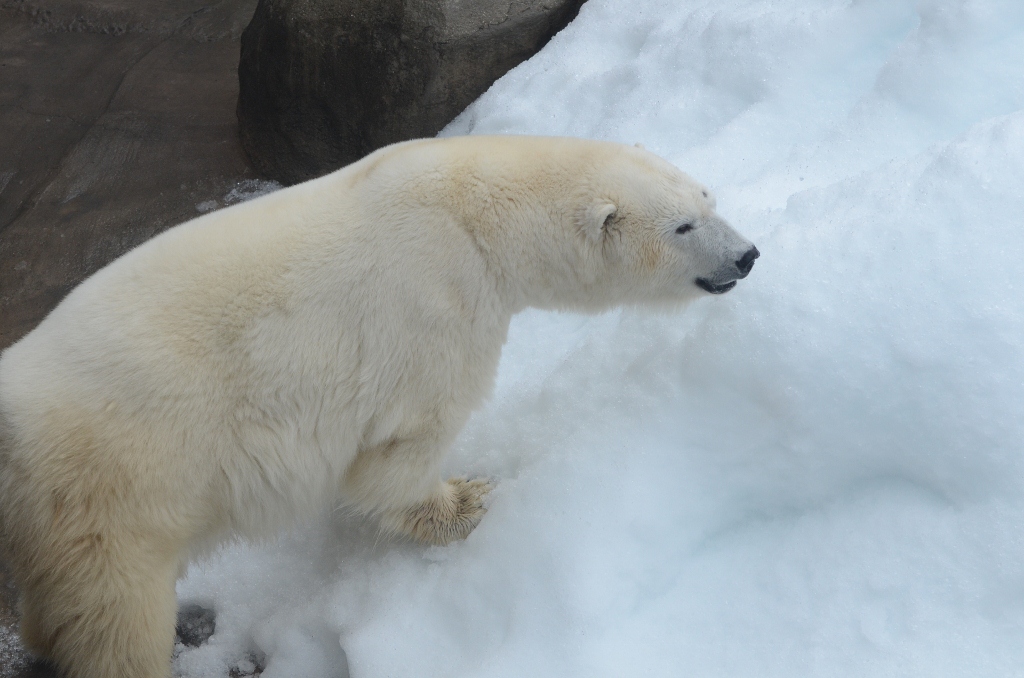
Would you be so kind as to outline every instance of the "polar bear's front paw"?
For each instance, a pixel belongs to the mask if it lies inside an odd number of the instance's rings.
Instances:
[[[442,492],[434,498],[404,513],[399,530],[420,541],[437,545],[443,545],[466,538],[479,523],[486,511],[483,503],[485,497],[494,486],[488,481],[480,479],[470,480],[463,478],[454,478],[445,483]]]

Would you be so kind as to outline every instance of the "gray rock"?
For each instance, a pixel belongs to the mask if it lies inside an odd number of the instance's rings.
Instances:
[[[240,91],[237,110],[243,147],[257,171],[287,185],[318,176],[351,162],[387,144],[412,138],[433,136],[504,73],[533,54],[574,17],[584,0],[260,0],[253,19],[243,34],[239,73]]]
[[[198,604],[190,603],[181,606],[178,610],[176,628],[177,640],[188,647],[198,647],[207,641],[215,632],[215,612]]]
[[[82,279],[128,249],[171,226],[198,215],[195,205],[218,201],[242,180],[256,180],[239,145],[236,115],[238,40],[255,7],[256,0],[0,0],[0,350],[34,327],[59,300]]]

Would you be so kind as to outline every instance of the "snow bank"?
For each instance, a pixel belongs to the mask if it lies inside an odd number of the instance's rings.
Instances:
[[[494,397],[471,421],[450,459],[450,471],[497,477],[489,514],[466,542],[440,549],[381,539],[372,523],[334,513],[263,548],[235,546],[191,570],[178,595],[218,609],[217,632],[206,646],[180,652],[175,667],[186,676],[216,676],[266,662],[265,678],[412,676],[989,676],[1018,674],[1024,663],[1024,349],[1024,68],[1024,4],[1014,1],[589,0],[576,20],[533,59],[504,77],[445,132],[564,134],[642,143],[717,189],[720,211],[763,252],[750,277],[726,296],[701,300],[679,315],[653,315],[631,311],[588,317],[527,312],[515,320]]]

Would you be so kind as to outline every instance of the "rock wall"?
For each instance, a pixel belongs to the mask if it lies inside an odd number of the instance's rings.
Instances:
[[[30,330],[79,281],[127,250],[168,227],[197,215],[196,204],[219,200],[240,181],[255,178],[239,145],[235,115],[239,38],[256,4],[251,0],[0,0],[0,350]]]
[[[254,166],[264,175],[289,185],[330,172],[392,142],[434,135],[503,74],[533,54],[574,17],[584,0],[260,0],[253,19],[242,36],[238,114],[243,145]]]

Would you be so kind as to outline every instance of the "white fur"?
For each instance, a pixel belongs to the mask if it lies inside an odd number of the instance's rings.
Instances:
[[[700,293],[693,280],[726,271],[751,246],[715,215],[708,191],[644,149],[573,139],[476,137],[409,142],[387,148],[328,176],[208,215],[171,229],[114,262],[80,285],[34,331],[0,357],[0,514],[10,565],[22,593],[23,637],[31,648],[79,678],[156,678],[168,675],[175,611],[174,582],[191,556],[233,535],[258,539],[333,500],[381,517],[385,527],[439,544],[465,536],[481,518],[486,483],[439,479],[440,460],[470,413],[490,391],[511,316],[526,306],[598,310],[621,304],[680,302]],[[686,236],[674,233],[682,222],[696,225]]]

